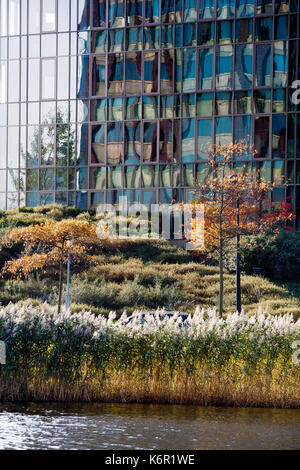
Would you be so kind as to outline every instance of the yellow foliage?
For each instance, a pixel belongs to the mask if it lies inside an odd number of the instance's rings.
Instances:
[[[84,261],[88,263],[94,263],[94,256],[88,254],[88,250],[101,245],[101,242],[96,233],[96,226],[87,222],[67,219],[59,222],[48,221],[41,225],[35,225],[14,229],[4,235],[1,245],[11,248],[15,245],[22,244],[24,248],[22,253],[19,258],[7,261],[2,270],[2,277],[4,273],[11,274],[15,278],[26,276],[35,270],[57,265],[65,262],[70,254],[73,261],[78,262],[84,255]]]

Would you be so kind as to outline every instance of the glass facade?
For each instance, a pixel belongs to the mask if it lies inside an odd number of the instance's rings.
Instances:
[[[297,80],[300,63],[299,24],[300,6],[297,0],[0,0],[0,208],[13,208],[19,205],[33,205],[55,202],[77,206],[84,209],[103,202],[116,203],[123,194],[132,202],[152,203],[190,200],[196,179],[201,184],[210,174],[203,149],[213,143],[224,144],[244,138],[255,145],[257,152],[256,158],[235,162],[236,171],[258,168],[267,179],[276,182],[274,204],[289,195],[299,216],[296,229],[300,230],[300,107],[292,103],[292,81]],[[281,185],[281,179],[285,174],[289,179],[287,187]]]

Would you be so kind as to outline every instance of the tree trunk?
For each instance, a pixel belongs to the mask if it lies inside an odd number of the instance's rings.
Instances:
[[[223,315],[223,241],[221,237],[220,241],[219,258],[219,315],[221,319]]]
[[[63,262],[61,258],[60,262],[59,275],[59,289],[58,306],[58,315],[61,311],[62,296],[63,278]]]

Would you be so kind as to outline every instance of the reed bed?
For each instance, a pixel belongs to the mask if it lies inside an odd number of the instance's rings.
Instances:
[[[0,401],[61,401],[141,403],[159,403],[300,408],[300,367],[293,358],[295,341],[300,340],[300,321],[295,322],[292,315],[272,316],[261,311],[252,316],[232,314],[221,320],[214,309],[203,310],[197,309],[184,325],[179,317],[167,318],[162,311],[143,317],[136,311],[130,321],[125,313],[118,321],[112,313],[108,319],[84,311],[75,314],[65,311],[58,315],[53,307],[45,304],[39,309],[30,304],[19,306],[12,304],[0,310],[0,340],[5,341],[7,350],[6,364],[0,367]]]

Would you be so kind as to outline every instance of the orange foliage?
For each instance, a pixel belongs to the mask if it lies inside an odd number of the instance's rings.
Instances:
[[[83,221],[70,220],[68,219],[58,222],[48,221],[41,225],[33,225],[22,228],[14,229],[4,235],[1,246],[12,247],[19,244],[23,244],[23,252],[19,258],[7,261],[2,270],[2,275],[9,274],[13,277],[17,277],[27,276],[35,270],[57,265],[65,262],[70,254],[72,261],[78,262],[84,258],[84,262],[93,263],[95,258],[87,252],[94,247],[99,246],[101,242],[97,236],[96,231],[96,226]]]
[[[279,225],[293,220],[294,216],[291,205],[283,201],[278,210],[273,210],[270,197],[274,188],[273,184],[267,182],[260,176],[259,171],[253,170],[247,174],[246,167],[240,169],[243,171],[236,172],[234,162],[245,159],[245,155],[255,155],[254,147],[245,144],[243,140],[238,143],[220,146],[216,145],[207,150],[209,163],[211,171],[205,184],[201,185],[197,184],[195,192],[195,203],[201,203],[205,205],[204,218],[205,229],[204,234],[205,245],[217,247],[228,239],[232,238],[238,234],[245,235],[278,230]],[[198,239],[197,234],[196,221],[193,222],[191,236],[192,242]],[[239,224],[237,220],[237,204],[239,204]]]

